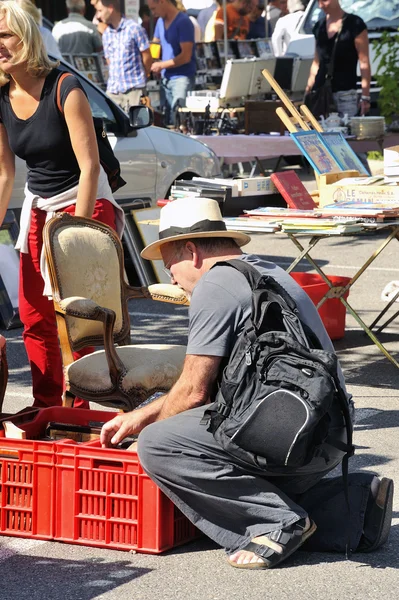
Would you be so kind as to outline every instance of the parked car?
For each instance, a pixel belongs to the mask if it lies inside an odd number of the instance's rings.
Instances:
[[[213,177],[220,175],[220,166],[218,158],[212,150],[200,142],[185,135],[153,126],[135,130],[130,124],[127,114],[121,109],[98,87],[68,63],[61,61],[60,68],[72,73],[79,79],[87,94],[93,115],[103,119],[110,143],[121,165],[122,175],[127,184],[114,195],[120,205],[130,205],[135,198],[150,198],[153,203],[158,199],[167,197],[169,189],[176,179],[190,179],[194,176]],[[24,162],[17,158],[15,183],[9,209],[20,209],[23,202],[26,177],[26,167]]]
[[[397,33],[399,25],[399,0],[340,0],[340,4],[343,10],[349,13],[357,14],[364,20],[368,29],[370,44],[370,54],[371,70],[372,76],[375,75],[378,65],[372,45],[372,41],[379,38],[382,31],[391,31]],[[312,31],[314,25],[321,16],[322,12],[318,4],[318,0],[310,0],[302,17],[297,25],[296,29],[292,36],[287,49],[287,54],[297,55],[306,58],[314,56],[315,50],[315,41]],[[371,92],[377,91],[372,81]],[[358,66],[358,74],[360,77],[360,71]]]

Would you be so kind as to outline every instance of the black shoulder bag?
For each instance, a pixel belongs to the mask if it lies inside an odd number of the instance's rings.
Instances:
[[[313,90],[306,94],[304,99],[304,103],[318,120],[323,115],[326,119],[330,113],[338,111],[333,97],[332,86],[332,82],[336,50],[337,45],[342,29],[344,20],[346,15],[344,15],[342,19],[341,25],[336,37],[326,75],[322,86],[315,90]]]
[[[93,121],[97,140],[100,162],[107,176],[110,187],[113,193],[126,184],[126,182],[121,176],[120,164],[114,153],[107,136],[102,119],[97,117],[93,117]],[[61,86],[63,81],[66,77],[71,76],[71,73],[65,72],[58,77],[56,92],[56,101],[59,112],[63,115],[63,110],[61,102]]]

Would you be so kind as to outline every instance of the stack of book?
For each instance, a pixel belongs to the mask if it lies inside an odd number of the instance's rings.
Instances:
[[[266,182],[267,178],[263,178],[268,185],[260,186],[260,182],[256,182],[252,194],[250,185],[244,186],[241,180],[225,179],[209,179],[196,177],[191,180],[176,180],[174,184],[171,188],[169,199],[174,200],[179,198],[202,197],[210,198],[216,200],[219,204],[221,209],[222,215],[227,217],[241,215],[245,209],[251,209],[259,206],[266,205],[285,206],[285,202],[278,194],[273,192],[270,181]],[[248,194],[248,186],[250,193]]]
[[[392,222],[399,219],[399,205],[390,204],[386,206],[379,204],[356,202],[343,202],[324,206],[323,208],[316,209],[316,213],[323,217],[330,217],[342,221],[356,221],[366,223],[375,223]]]

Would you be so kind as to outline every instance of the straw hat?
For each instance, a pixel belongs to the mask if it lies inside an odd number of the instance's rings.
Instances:
[[[159,240],[148,245],[141,251],[141,256],[146,259],[152,260],[163,259],[160,250],[162,245],[175,240],[213,237],[234,239],[240,247],[248,243],[251,238],[246,234],[240,232],[227,230],[221,214],[218,202],[208,198],[182,198],[170,202],[160,210]]]

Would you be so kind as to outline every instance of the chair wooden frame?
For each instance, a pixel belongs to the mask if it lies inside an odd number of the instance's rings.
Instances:
[[[177,299],[164,295],[163,290],[177,286],[154,285],[150,286],[154,291],[153,295],[147,287],[133,287],[127,284],[124,277],[123,249],[119,238],[112,228],[92,219],[71,216],[67,213],[59,213],[46,224],[43,233],[44,248],[52,289],[60,344],[64,369],[74,362],[73,352],[88,346],[104,346],[105,354],[109,369],[112,389],[107,391],[107,401],[102,403],[111,406],[132,409],[144,400],[144,397],[137,402],[121,389],[119,383],[126,374],[126,368],[116,352],[115,345],[128,345],[130,341],[130,322],[127,301],[131,299],[143,298],[170,301],[180,304],[187,304],[187,298]],[[120,292],[122,312],[122,326],[120,332],[115,335],[114,330],[116,316],[113,310],[99,306],[94,300],[79,297],[65,298],[62,289],[56,263],[53,258],[53,241],[58,230],[69,225],[76,227],[89,227],[107,233],[116,248],[119,261],[121,287]],[[93,335],[85,337],[74,343],[70,336],[67,321],[67,317],[103,322],[103,335]],[[64,396],[64,405],[70,405],[73,396],[81,395],[81,391],[70,384]],[[99,394],[87,390],[84,399],[91,401],[99,402]]]

